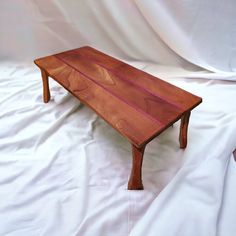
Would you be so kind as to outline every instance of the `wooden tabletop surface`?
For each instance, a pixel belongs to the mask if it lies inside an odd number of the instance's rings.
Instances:
[[[176,121],[186,112],[191,110],[201,102],[201,98],[179,88],[151,75],[103,53],[88,46],[76,49],[35,60],[35,63],[51,77],[69,91],[83,103],[87,105],[106,121],[120,133],[127,138],[136,146],[140,147],[147,143]]]

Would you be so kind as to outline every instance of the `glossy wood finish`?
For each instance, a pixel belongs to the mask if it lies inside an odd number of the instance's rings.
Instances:
[[[191,112],[189,111],[185,113],[184,113],[181,118],[180,130],[179,139],[180,144],[180,148],[186,148],[187,144],[187,134],[189,121],[190,115]]]
[[[38,65],[42,72],[44,97],[44,101],[48,102],[50,98],[50,94],[48,84],[48,76],[53,78],[82,102],[91,108],[121,134],[129,140],[132,145],[133,153],[133,166],[128,188],[131,189],[142,189],[141,171],[143,152],[146,144],[179,119],[181,118],[180,139],[180,147],[185,148],[187,144],[187,131],[190,111],[201,102],[201,98],[146,73],[90,47],[83,47],[81,48],[68,51],[35,60],[36,65]]]
[[[43,99],[45,103],[48,103],[50,99],[50,92],[49,87],[48,76],[46,72],[46,71],[41,69],[41,73],[43,84]]]
[[[132,145],[132,154],[133,158],[132,167],[130,178],[128,184],[128,189],[131,190],[143,190],[142,177],[142,168],[143,156],[145,148],[145,146],[138,148],[136,146]]]

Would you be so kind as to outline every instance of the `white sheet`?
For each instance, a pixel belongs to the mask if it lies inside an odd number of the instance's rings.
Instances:
[[[236,231],[236,193],[235,188],[236,164],[232,157],[232,152],[236,147],[236,83],[235,44],[236,40],[235,27],[235,1],[220,2],[212,1],[140,1],[122,0],[116,1],[106,0],[52,1],[2,0],[0,4],[0,195],[0,235],[13,236],[52,236],[128,236],[157,236],[234,236]],[[125,60],[135,60],[132,64],[202,97],[204,102],[192,112],[189,129],[188,146],[186,150],[180,150],[178,140],[179,122],[151,142],[147,147],[144,158],[143,173],[144,191],[127,191],[126,187],[131,167],[131,152],[129,143],[86,107],[85,107],[54,82],[50,81],[52,100],[47,105],[42,102],[42,87],[39,71],[31,62],[38,57],[88,44]]]
[[[52,101],[46,105],[42,102],[40,73],[36,68],[28,65],[1,66],[0,93],[1,118],[0,137],[0,235],[18,236],[23,235],[60,235],[64,236],[83,235],[158,235],[202,235],[235,236],[235,185],[236,167],[231,154],[236,146],[236,103],[233,99],[236,95],[236,83],[210,80],[167,79],[171,82],[202,97],[204,102],[192,112],[189,130],[188,148],[184,151],[179,148],[178,138],[179,122],[151,142],[147,147],[144,158],[143,173],[144,191],[127,191],[126,187],[131,167],[131,155],[129,143],[86,107],[80,106],[78,101],[68,94],[58,85],[51,80]],[[153,65],[146,65],[146,70],[154,74],[156,73]]]
[[[185,0],[174,1],[170,0],[116,0],[72,0],[68,1],[58,0],[36,0],[32,1],[24,0],[1,0],[0,5],[0,34],[1,32],[0,43],[1,60],[6,60],[31,61],[37,57],[81,46],[87,44],[94,46],[114,55],[130,60],[151,61],[163,65],[179,66],[192,71],[199,70],[199,67],[215,72],[226,72],[230,75],[235,75],[236,69],[236,20],[235,16],[236,2],[232,0],[225,1]]]

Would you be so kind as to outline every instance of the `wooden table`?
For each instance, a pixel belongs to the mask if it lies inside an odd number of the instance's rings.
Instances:
[[[143,189],[142,178],[142,166],[143,156],[146,144],[178,120],[181,119],[180,132],[179,138],[180,144],[180,148],[185,148],[187,144],[187,132],[190,114],[190,111],[203,101],[200,97],[194,95],[166,82],[103,53],[93,48],[87,46],[76,49],[45,57],[41,58],[35,60],[35,64],[41,69],[43,84],[43,94],[44,102],[47,103],[50,99],[50,94],[48,80],[49,75],[82,102],[92,109],[109,124],[121,134],[128,139],[132,146],[132,153],[133,157],[132,168],[128,186],[128,190],[139,190]]]

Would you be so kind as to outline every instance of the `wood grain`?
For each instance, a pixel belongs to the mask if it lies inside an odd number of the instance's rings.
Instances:
[[[187,134],[189,121],[190,115],[190,111],[189,111],[185,113],[184,113],[181,118],[180,131],[179,137],[180,147],[181,148],[183,149],[186,148],[187,144]]]
[[[156,131],[161,129],[164,126],[155,120],[149,119],[145,114],[140,112],[134,108],[107,91],[97,84],[88,79],[83,75],[79,73],[72,68],[64,64],[59,60],[55,57],[48,57],[43,60],[44,68],[47,72],[49,76],[53,78],[69,91],[83,103],[87,105],[91,108],[100,116],[106,121],[120,133],[133,143],[138,146],[142,146],[144,142],[150,138],[150,136],[155,135]],[[40,64],[40,60],[36,62]]]
[[[136,146],[132,145],[132,158],[133,156],[132,168],[130,178],[128,184],[128,189],[131,190],[143,190],[142,177],[142,168],[143,158],[145,147],[145,146],[138,148]]]
[[[68,90],[94,110],[119,132],[130,140],[135,146],[140,147],[148,142],[180,118],[187,111],[192,109],[201,102],[200,98],[150,75],[118,60],[96,50],[90,47],[81,47],[83,48],[73,50],[36,60],[35,63]],[[84,84],[89,84],[89,87],[85,90],[78,92],[78,87],[84,86]],[[87,97],[96,96],[97,104],[92,102]]]
[[[132,145],[132,152],[133,158],[131,174],[128,185],[128,189],[135,190],[143,189],[142,178],[142,166],[143,156],[146,144],[171,125],[176,121],[181,118],[180,132],[179,139],[181,148],[187,147],[187,133],[190,114],[192,109],[202,102],[201,98],[179,88],[133,67],[123,62],[90,47],[84,47],[60,53],[35,60],[35,64],[41,69],[43,84],[43,94],[44,102],[50,101],[50,94],[48,80],[49,75],[82,102],[93,110],[109,124],[130,141]]]
[[[147,73],[143,71],[133,67],[130,65],[116,59],[91,47],[83,47],[78,49],[72,50],[58,54],[59,56],[66,57],[69,55],[75,55],[79,57],[83,57],[85,61],[85,59],[90,60],[94,63],[102,66],[108,70],[110,70],[121,78],[122,77],[137,85],[141,88],[146,90],[150,93],[152,93],[161,98],[181,108],[185,111],[192,109],[196,106],[201,103],[202,99],[201,98],[190,93],[169,83]]]
[[[107,70],[99,65],[93,63],[82,58],[75,56],[76,57],[71,56],[62,58],[59,56],[56,57],[71,66],[76,70],[87,77],[87,78],[100,86],[105,90],[108,91],[115,96],[124,101],[136,109],[141,113],[144,113],[152,119],[164,124],[173,120],[178,116],[180,112],[183,112],[183,110],[169,103],[155,95],[148,92],[148,91],[141,88],[135,84],[129,82],[129,80],[122,79],[111,71]]]
[[[50,99],[50,94],[49,85],[48,76],[45,70],[41,69],[41,73],[43,84],[43,99],[45,103],[48,103]]]

